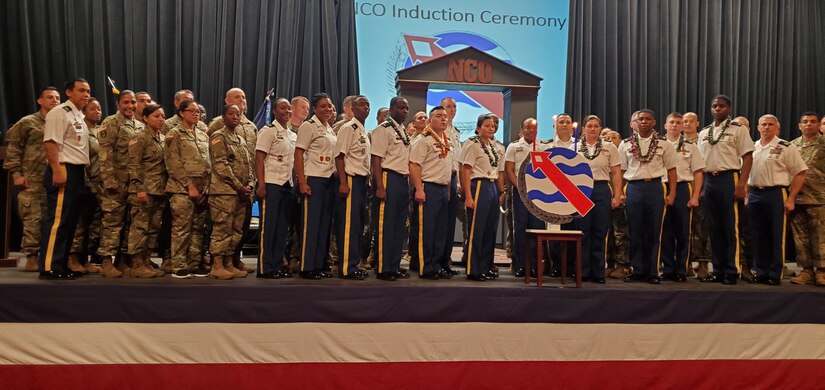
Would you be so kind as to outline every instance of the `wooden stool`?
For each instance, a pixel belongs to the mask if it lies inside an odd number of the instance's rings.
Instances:
[[[581,289],[581,246],[582,232],[577,230],[557,230],[535,229],[527,229],[526,232],[528,240],[530,235],[535,235],[537,244],[537,287],[542,287],[542,278],[544,269],[543,260],[543,252],[544,242],[549,241],[562,241],[561,250],[561,283],[565,285],[565,281],[567,270],[567,247],[564,243],[568,241],[574,241],[576,244],[576,287]],[[531,267],[527,266],[525,269],[525,284],[529,284],[531,276]]]

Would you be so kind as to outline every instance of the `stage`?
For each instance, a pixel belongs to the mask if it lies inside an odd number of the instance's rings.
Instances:
[[[685,388],[717,383],[721,388],[814,386],[821,378],[825,347],[825,288],[791,285],[786,278],[781,286],[702,284],[692,278],[686,283],[666,282],[654,285],[609,279],[604,286],[586,282],[580,290],[570,278],[563,287],[557,278],[544,277],[544,288],[526,284],[503,268],[499,280],[482,282],[468,281],[462,275],[450,280],[403,280],[388,282],[370,278],[361,282],[334,278],[317,281],[299,279],[264,280],[253,277],[227,281],[207,279],[107,279],[94,275],[67,282],[38,280],[35,274],[0,268],[0,388],[81,387],[111,387],[126,382],[141,387],[258,387],[277,377],[277,388],[338,388],[505,387],[638,388],[642,386]],[[763,375],[758,383],[752,382],[756,373]]]

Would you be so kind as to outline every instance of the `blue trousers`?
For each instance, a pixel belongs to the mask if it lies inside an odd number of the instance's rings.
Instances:
[[[350,190],[346,198],[336,194],[337,236],[337,245],[339,264],[339,275],[346,276],[352,274],[358,270],[357,266],[361,259],[361,248],[360,241],[364,225],[363,211],[367,196],[367,176],[346,176]]]
[[[627,217],[630,240],[630,261],[634,275],[644,277],[658,276],[658,266],[660,251],[661,230],[665,212],[665,186],[659,178],[649,181],[631,181],[627,184],[625,213]]]
[[[282,185],[266,184],[266,197],[260,200],[260,213],[261,217],[259,230],[260,240],[260,246],[257,273],[270,273],[278,271],[282,268],[281,261],[286,255],[286,247],[289,234],[290,220],[295,203],[295,198],[290,184],[287,182]]]
[[[304,197],[303,202],[302,234],[301,247],[301,271],[322,271],[325,267],[326,256],[329,252],[331,221],[333,210],[333,202],[336,190],[334,184],[335,180],[331,177],[327,178],[311,176],[307,178],[307,183],[311,189],[311,196]]]
[[[675,201],[673,205],[667,207],[667,209],[662,230],[662,241],[661,250],[664,274],[673,274],[686,275],[688,264],[688,260],[690,253],[690,244],[692,209],[687,207],[687,203],[692,195],[692,183],[688,182],[677,182]]]
[[[529,212],[521,198],[517,188],[513,187],[511,199],[514,225],[513,232],[513,260],[512,267],[513,271],[529,267],[535,269],[536,241],[531,239],[525,243],[526,229],[544,229],[545,223]]]
[[[748,199],[748,208],[753,229],[755,246],[754,255],[758,276],[774,278],[781,278],[784,263],[787,216],[784,211],[784,203],[787,198],[787,193],[784,187],[777,186],[760,189],[755,187],[750,188]]]
[[[499,215],[498,190],[495,182],[488,179],[472,179],[471,184],[471,190],[475,205],[475,209],[467,209],[467,217],[469,234],[468,238],[467,259],[467,275],[480,276],[491,270],[493,264],[494,250]]]
[[[607,235],[611,220],[611,205],[612,193],[610,187],[606,181],[594,182],[591,199],[596,206],[585,216],[576,220],[576,226],[583,232],[582,247],[582,278],[604,278]]]
[[[43,180],[43,185],[46,191],[46,203],[45,212],[41,220],[41,235],[40,250],[38,259],[40,270],[47,272],[65,273],[69,271],[67,264],[67,257],[70,251],[76,227],[79,220],[82,208],[78,203],[81,196],[85,191],[84,182],[84,166],[80,165],[61,163],[60,166],[66,179],[65,187],[59,188],[52,185],[53,172],[50,166],[45,169]]]
[[[705,204],[706,222],[709,228],[711,247],[711,259],[715,273],[737,275],[740,271],[739,233],[738,228],[739,208],[734,195],[735,188],[739,179],[739,173],[735,171],[723,171],[716,175],[710,174],[706,175],[703,196]]]
[[[382,201],[376,197],[374,201],[374,217],[376,221],[376,238],[375,243],[378,247],[375,258],[378,273],[391,272],[400,272],[400,264],[404,242],[408,238],[405,227],[409,209],[410,200],[408,180],[405,176],[390,170],[383,170],[382,179],[386,193],[386,199]]]
[[[443,268],[440,261],[444,250],[444,246],[446,242],[443,238],[447,233],[447,215],[449,186],[432,183],[424,183],[424,190],[426,199],[423,204],[415,202],[416,236],[418,269],[420,275],[439,271]]]

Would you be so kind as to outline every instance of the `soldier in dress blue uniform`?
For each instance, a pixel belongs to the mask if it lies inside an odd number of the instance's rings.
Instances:
[[[44,130],[44,149],[48,164],[43,177],[43,184],[46,190],[45,214],[41,220],[41,243],[38,260],[41,278],[61,280],[73,279],[80,273],[74,273],[68,268],[67,260],[81,208],[77,203],[84,190],[84,167],[89,164],[89,132],[84,120],[82,110],[90,99],[90,86],[85,79],[76,79],[67,83],[64,90],[69,100],[57,106],[46,114]]]
[[[753,156],[753,166],[748,179],[749,190],[748,197],[748,205],[751,221],[757,228],[753,229],[754,235],[754,259],[756,264],[757,274],[753,281],[774,286],[780,284],[784,262],[787,214],[794,210],[796,197],[804,183],[807,167],[796,146],[777,137],[781,125],[775,116],[768,114],[759,118],[758,127],[761,138],[755,142]]]
[[[391,99],[389,113],[385,121],[373,130],[371,140],[371,169],[373,177],[374,195],[374,203],[373,218],[377,219],[375,245],[377,249],[375,257],[377,277],[382,280],[394,281],[400,278],[408,278],[409,275],[401,272],[400,265],[404,240],[408,237],[405,233],[405,224],[408,212],[409,200],[409,187],[407,177],[409,173],[409,152],[410,138],[403,127],[409,110],[407,99],[397,96]]]
[[[650,284],[659,284],[661,280],[658,273],[662,222],[665,215],[665,207],[673,204],[676,194],[676,187],[672,186],[667,190],[661,178],[667,174],[670,183],[677,182],[675,149],[672,144],[659,139],[654,127],[656,123],[653,111],[643,108],[638,115],[638,130],[620,144],[618,149],[622,162],[623,177],[627,181],[625,211],[627,215],[630,240],[630,258],[633,271],[623,279],[627,282],[646,280]]]
[[[496,128],[494,116],[490,114],[485,114],[478,117],[476,131],[478,135],[471,137],[463,146],[460,160],[462,164],[460,176],[463,190],[469,231],[467,250],[467,279],[481,281],[497,278],[497,274],[492,270],[493,262],[495,239],[499,215],[499,207],[503,204],[505,195],[504,186],[504,165],[501,161],[505,151],[503,146],[494,139]]]
[[[286,98],[277,98],[272,105],[273,122],[261,129],[257,136],[256,147],[256,162],[255,166],[257,181],[256,195],[261,201],[260,240],[260,247],[257,271],[257,278],[275,279],[292,277],[290,271],[283,266],[282,260],[286,255],[286,249],[292,213],[295,205],[295,198],[292,190],[294,155],[297,134],[288,129],[293,107]]]
[[[413,233],[417,237],[413,241],[417,246],[416,256],[420,279],[451,279],[454,275],[442,266],[441,258],[446,242],[443,237],[448,234],[448,213],[452,167],[453,163],[449,157],[450,141],[445,131],[448,123],[448,115],[443,106],[436,106],[430,112],[430,126],[425,128],[420,136],[413,142],[410,154],[409,170],[414,191],[416,228]]]
[[[326,256],[329,251],[329,240],[335,191],[333,174],[335,170],[333,155],[337,139],[328,123],[334,114],[331,99],[326,93],[319,93],[312,96],[311,105],[314,115],[298,129],[294,161],[295,172],[298,179],[300,193],[303,198],[303,204],[300,277],[307,279],[318,279],[334,276],[330,273],[324,271]]]
[[[680,282],[685,282],[687,277],[687,271],[689,267],[691,226],[693,208],[698,207],[703,180],[704,161],[696,145],[687,140],[683,131],[684,126],[682,114],[675,112],[668,115],[665,126],[667,134],[663,139],[674,146],[677,155],[676,164],[677,180],[675,202],[667,208],[662,230],[662,247],[661,252],[663,264],[663,270],[662,279]],[[673,185],[668,180],[668,185]]]
[[[362,280],[368,277],[368,272],[357,269],[361,259],[361,238],[365,221],[363,212],[366,202],[369,183],[370,165],[370,142],[363,124],[368,117],[370,109],[369,100],[360,94],[352,98],[349,103],[352,115],[351,119],[340,125],[335,148],[335,160],[338,182],[338,195],[336,203],[337,227],[337,251],[339,263],[338,268],[339,277],[346,279]]]
[[[730,119],[731,101],[729,97],[719,94],[711,101],[711,113],[714,119],[712,124],[702,129],[699,135],[699,148],[705,160],[705,180],[703,198],[705,205],[706,219],[710,232],[713,272],[701,281],[711,283],[736,284],[740,271],[739,235],[738,230],[739,209],[736,199],[743,199],[746,194],[746,180],[740,180],[740,176],[747,178],[751,169],[754,144],[746,128]]]

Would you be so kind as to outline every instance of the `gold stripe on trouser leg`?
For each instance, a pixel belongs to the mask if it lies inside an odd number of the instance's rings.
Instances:
[[[419,271],[419,275],[423,275],[424,265],[424,252],[423,248],[424,226],[424,203],[419,203],[418,206],[418,251]],[[427,184],[422,183],[422,187]]]
[[[786,188],[781,188],[783,203],[782,235],[781,236],[781,256],[782,268],[780,272],[780,278],[783,277],[785,260],[786,242],[786,233],[787,219],[788,213],[784,211],[784,204],[787,199],[788,194]]]
[[[385,190],[385,200],[380,200],[379,208],[378,225],[378,260],[377,258],[378,266],[378,274],[383,273],[383,264],[384,260],[383,251],[383,240],[384,220],[384,216],[386,200],[387,172],[383,172],[382,176],[382,180],[383,186]]]
[[[345,218],[344,245],[342,259],[343,275],[348,276],[349,256],[350,235],[351,223],[351,207],[353,190],[352,185],[352,177],[347,175],[347,183],[350,189],[346,199]]]
[[[266,203],[265,199],[261,199],[260,219],[259,246],[259,261],[258,259],[259,267],[259,272],[263,272],[263,268],[264,246],[265,248],[264,242],[266,223]]]
[[[659,238],[659,243],[657,251],[656,271],[657,275],[658,275],[661,264],[661,251],[662,241],[661,243],[663,229],[664,227],[664,222],[667,210],[667,203],[665,202],[664,204],[661,221],[660,225]],[[662,182],[663,195],[665,195],[665,200],[667,195],[667,188],[666,183]]]
[[[733,203],[734,215],[735,247],[735,265],[737,274],[741,274],[740,257],[740,250],[739,231],[738,226],[739,216],[738,203],[735,198]],[[737,184],[738,186],[739,174],[735,172],[733,173],[734,179],[734,192]]]
[[[686,273],[690,269],[691,265],[691,251],[692,223],[692,219],[693,207],[688,207],[689,217],[688,229],[687,252],[687,256],[685,264],[685,269]],[[688,182],[689,192],[689,199],[692,198],[693,189],[692,182]]]
[[[306,244],[308,221],[307,222],[308,216],[308,209],[309,197],[305,195],[303,203],[304,208],[303,211],[303,227],[302,238],[301,261],[301,271],[305,271],[306,251]]]
[[[60,168],[66,180],[63,187],[59,188],[56,204],[54,220],[50,231],[44,265],[44,270],[48,272],[53,271],[51,269],[57,232],[61,221],[64,198],[65,187],[68,183],[67,172],[66,168],[64,164],[60,164]]]
[[[477,226],[476,219],[476,215],[478,208],[478,201],[480,190],[482,183],[481,181],[476,181],[476,189],[474,197],[474,204],[471,230],[468,239],[467,262],[467,274],[470,275],[471,273],[471,267],[472,251],[473,247],[472,242],[473,242],[474,232]]]

